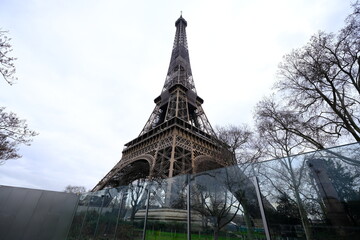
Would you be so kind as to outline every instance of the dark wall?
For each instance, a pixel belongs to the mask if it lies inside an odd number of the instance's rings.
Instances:
[[[0,186],[0,240],[55,240],[57,239],[62,240],[66,239],[67,234],[72,221],[79,197],[77,195],[67,193],[21,188],[4,186]]]

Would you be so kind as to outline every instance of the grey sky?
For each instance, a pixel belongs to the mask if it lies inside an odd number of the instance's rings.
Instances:
[[[303,46],[317,30],[336,31],[343,25],[345,17],[350,13],[350,2],[339,0],[289,0],[189,1],[110,1],[80,0],[74,1],[36,0],[0,0],[0,27],[4,30],[9,30],[14,50],[12,54],[18,58],[16,62],[18,81],[14,86],[7,85],[5,81],[0,81],[0,105],[26,119],[30,127],[40,133],[34,140],[31,147],[20,147],[23,158],[9,161],[0,167],[0,184],[62,191],[66,185],[83,185],[89,190],[119,161],[124,144],[138,136],[154,107],[153,99],[161,92],[168,67],[175,30],[174,24],[181,11],[188,23],[187,34],[193,75],[198,94],[205,101],[203,107],[212,126],[220,125],[248,123],[252,121],[252,110],[257,101],[271,92],[271,87],[276,78],[277,66],[283,55],[295,48]]]

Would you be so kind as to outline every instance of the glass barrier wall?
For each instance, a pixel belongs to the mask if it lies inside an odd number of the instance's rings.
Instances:
[[[127,186],[103,190],[96,192],[83,194],[80,199],[67,240],[82,239],[112,239],[135,240],[139,240],[143,239],[144,219],[144,215],[137,215],[137,213],[145,208],[145,203],[147,199],[147,183],[144,181],[137,181]]]
[[[187,175],[182,175],[173,178],[154,180],[149,187],[150,190],[149,195],[149,205],[147,217],[146,232],[146,239],[154,240],[157,239],[186,239],[187,229]]]
[[[253,179],[253,175],[249,164],[218,169],[201,173],[191,176],[190,189],[191,219],[191,228],[194,239],[261,239],[265,238],[258,200]]]
[[[127,186],[90,193],[82,195],[68,236],[68,240],[79,239],[125,239],[170,240],[191,239],[195,240],[276,239],[305,239],[309,240],[322,239],[357,239],[360,235],[360,144],[354,144],[263,162],[227,167],[190,175],[183,175],[168,179],[148,180],[138,180]]]
[[[273,239],[343,239],[357,239],[360,235],[360,152],[359,144],[345,146],[308,153],[255,164],[254,169],[259,180],[261,194],[264,199],[266,216]]]

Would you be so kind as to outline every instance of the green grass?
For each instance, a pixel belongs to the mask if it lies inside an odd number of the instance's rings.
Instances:
[[[187,234],[185,233],[179,233],[163,232],[157,231],[147,230],[146,236],[146,240],[186,240],[187,238]],[[191,239],[194,240],[213,240],[213,235],[206,235],[192,234]],[[237,238],[231,237],[227,237],[219,236],[218,240],[237,240],[240,238],[236,237]]]

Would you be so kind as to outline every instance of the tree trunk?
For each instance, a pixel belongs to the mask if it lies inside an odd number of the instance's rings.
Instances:
[[[308,240],[313,240],[313,236],[309,220],[308,219],[307,214],[301,199],[300,196],[298,188],[294,189],[296,201],[298,207],[301,220],[305,232],[306,238]]]
[[[220,229],[216,228],[214,230],[214,240],[218,240],[219,236],[219,230]]]
[[[253,228],[251,223],[251,219],[249,215],[248,208],[247,210],[247,205],[245,204],[241,205],[243,206],[244,212],[244,218],[247,229],[247,236],[249,240],[251,240],[255,239],[253,231]]]
[[[310,223],[308,219],[306,210],[305,210],[303,202],[300,196],[299,184],[298,181],[300,181],[300,179],[297,181],[295,175],[292,164],[292,162],[288,157],[287,161],[290,175],[295,197],[296,202],[298,207],[301,220],[305,232],[306,238],[308,240],[313,240],[313,236],[311,227]],[[289,151],[288,156],[291,155]],[[301,166],[304,167],[306,166]]]
[[[132,224],[134,223],[136,211],[135,207],[134,206],[131,212],[130,219],[130,220]]]

